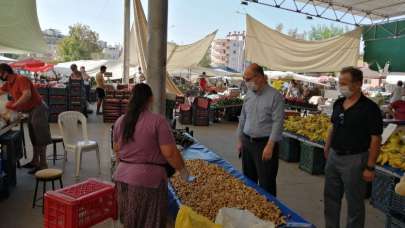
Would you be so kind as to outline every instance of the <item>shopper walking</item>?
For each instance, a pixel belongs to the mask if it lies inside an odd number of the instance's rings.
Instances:
[[[90,88],[91,90],[90,81],[90,77],[87,73],[84,66],[81,66],[80,69],[80,71],[84,81],[84,85],[86,96],[87,103],[88,102],[90,102]]]
[[[149,111],[152,106],[153,97],[151,88],[146,84],[140,83],[134,87],[128,107],[128,112],[117,120],[114,125],[113,136],[114,149],[119,162],[116,172],[114,174],[114,179],[117,183],[118,191],[118,201],[120,214],[120,218],[125,228],[162,228],[166,227],[166,220],[168,209],[167,174],[164,166],[168,162],[171,166],[180,171],[180,175],[184,180],[189,182],[193,179],[189,175],[179,151],[177,150],[174,138],[171,132],[170,127],[165,117],[159,114],[155,114]]]
[[[0,89],[0,95],[9,94],[12,98],[10,102],[6,106],[7,108],[17,112],[28,113],[28,126],[29,134],[33,148],[33,156],[32,161],[23,166],[26,168],[32,168],[32,170],[28,173],[33,174],[38,170],[47,168],[46,153],[46,146],[51,143],[51,137],[48,119],[49,113],[48,108],[35,88],[30,80],[26,77],[16,74],[10,66],[4,63],[0,64],[0,65],[0,79],[5,82]]]
[[[344,97],[337,100],[333,107],[333,112],[331,120],[333,126],[330,130],[325,146],[324,150],[327,161],[325,169],[324,204],[325,223],[327,228],[338,228],[340,223],[341,201],[344,193],[346,197],[348,208],[348,212],[346,224],[346,228],[360,228],[364,227],[365,219],[365,207],[364,202],[366,190],[366,182],[371,182],[375,175],[374,169],[379,152],[381,141],[381,136],[383,129],[382,116],[379,107],[372,101],[364,96],[361,91],[363,76],[362,71],[353,67],[346,67],[340,72],[339,83],[339,91]]]
[[[390,100],[390,102],[391,104],[397,101],[402,100],[402,96],[404,96],[405,94],[405,90],[403,86],[403,82],[398,80],[397,85],[394,90],[392,94],[392,96]]]
[[[142,71],[142,68],[140,67],[138,67],[138,71],[135,76],[135,80],[139,82],[140,83],[146,83],[146,78]]]
[[[83,80],[83,78],[82,74],[78,69],[78,68],[76,64],[72,64],[70,67],[72,72],[70,76],[70,80]]]
[[[105,84],[104,75],[107,69],[107,67],[103,65],[103,66],[100,67],[100,72],[96,74],[96,85],[97,103],[97,109],[96,113],[97,115],[101,115],[100,109],[103,104],[103,103],[105,96]]]
[[[282,136],[284,117],[284,100],[282,95],[276,90],[268,85],[267,78],[264,74],[262,67],[256,64],[251,64],[246,70],[244,74],[244,79],[247,85],[248,91],[245,97],[239,121],[238,134],[239,139],[238,146],[238,152],[241,153],[242,161],[242,166],[244,175],[256,182],[258,181],[260,186],[276,197],[276,178],[278,170],[278,142]]]

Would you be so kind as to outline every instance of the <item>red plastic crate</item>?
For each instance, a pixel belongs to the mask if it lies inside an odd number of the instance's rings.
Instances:
[[[117,206],[115,186],[114,184],[100,181],[93,179],[89,179],[89,180],[54,191],[50,191],[45,194],[45,202],[44,227],[49,228],[85,228],[90,227],[109,218],[116,220],[117,218]]]

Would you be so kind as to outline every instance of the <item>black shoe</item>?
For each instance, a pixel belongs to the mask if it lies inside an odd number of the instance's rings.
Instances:
[[[22,166],[22,168],[26,168],[31,169],[35,167],[37,167],[31,162],[27,163],[26,164]]]

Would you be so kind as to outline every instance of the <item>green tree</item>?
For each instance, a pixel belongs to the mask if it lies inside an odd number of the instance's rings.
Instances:
[[[90,59],[94,56],[101,54],[101,49],[98,44],[99,36],[96,32],[91,30],[89,26],[78,23],[71,26],[69,26],[69,35],[62,40],[58,46],[58,55],[60,60],[65,61],[71,61],[83,59]]]
[[[346,27],[344,27],[336,26],[332,24],[330,25],[323,25],[313,26],[309,32],[308,33],[308,39],[311,40],[321,40],[330,38],[336,36],[340,35],[348,31],[349,29]]]

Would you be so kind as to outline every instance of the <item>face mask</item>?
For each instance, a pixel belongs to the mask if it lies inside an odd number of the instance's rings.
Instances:
[[[257,85],[253,82],[246,82],[246,87],[247,85],[248,90],[255,91],[257,90]]]
[[[339,91],[344,97],[348,98],[352,96],[353,94],[353,93],[348,86],[341,86],[340,88],[339,86]]]

